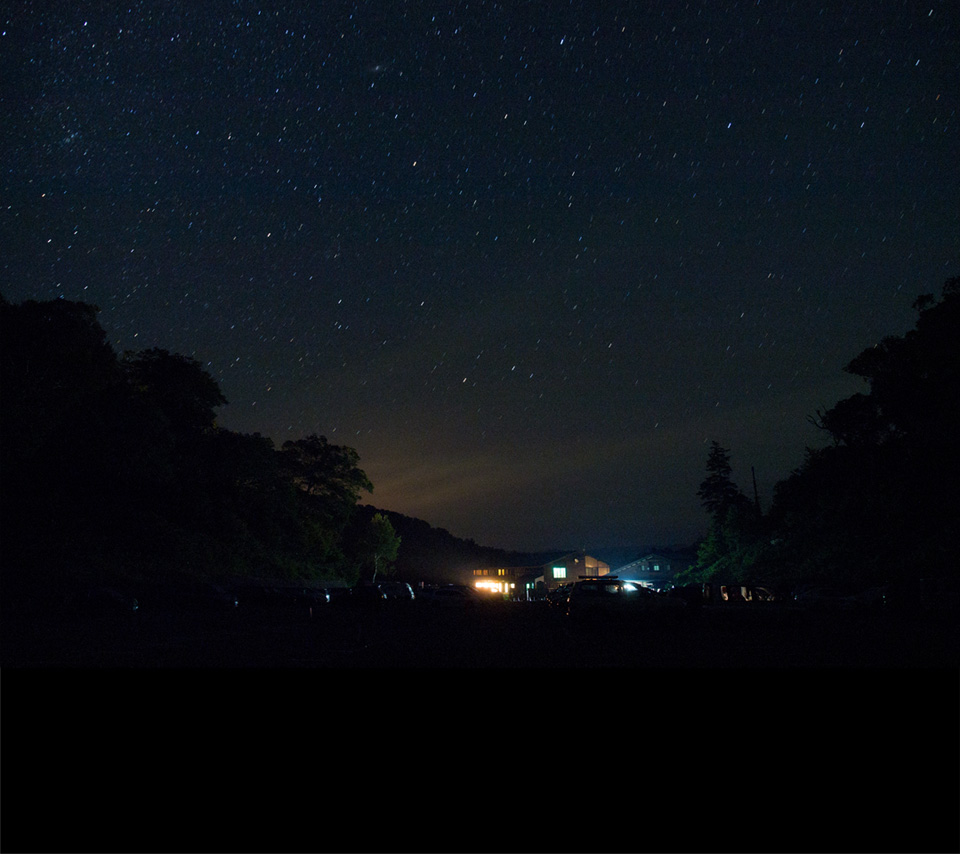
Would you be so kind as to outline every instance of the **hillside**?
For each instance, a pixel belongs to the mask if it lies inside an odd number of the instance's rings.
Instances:
[[[500,566],[538,566],[574,549],[562,546],[552,550],[539,552],[512,551],[480,545],[471,539],[458,538],[445,529],[432,526],[424,520],[365,504],[356,508],[352,528],[357,530],[377,512],[387,516],[402,541],[396,563],[397,577],[408,582],[453,583],[463,582],[463,572],[483,567]],[[589,554],[606,562],[614,569],[652,551],[676,551],[676,548],[667,549],[640,545],[634,548],[626,547],[585,549]]]

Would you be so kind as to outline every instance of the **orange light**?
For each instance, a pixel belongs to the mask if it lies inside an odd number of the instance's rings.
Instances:
[[[504,593],[504,585],[502,582],[490,581],[483,580],[485,581],[477,581],[475,584],[476,589],[481,592],[498,593]]]

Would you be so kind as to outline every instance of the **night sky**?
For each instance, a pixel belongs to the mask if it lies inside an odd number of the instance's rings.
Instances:
[[[914,326],[913,300],[960,273],[960,13],[955,2],[804,3],[800,2],[277,2],[8,3],[0,16],[0,89],[3,105],[0,291],[9,302],[60,297],[92,303],[117,352],[158,347],[197,358],[230,401],[219,413],[222,427],[284,441],[316,433],[356,449],[375,490],[366,500],[494,547],[536,549],[689,543],[706,530],[707,518],[697,498],[711,439],[730,449],[735,481],[751,496],[753,466],[763,506],[810,447],[827,441],[807,418],[863,387],[841,368],[867,346]]]

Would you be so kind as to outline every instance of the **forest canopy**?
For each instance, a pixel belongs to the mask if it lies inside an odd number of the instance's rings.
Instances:
[[[699,547],[697,564],[687,575],[687,580],[775,584],[788,587],[805,582],[860,585],[896,583],[924,577],[939,578],[956,575],[960,553],[960,513],[956,487],[960,479],[960,277],[946,281],[940,299],[926,293],[915,301],[916,327],[901,336],[889,336],[852,359],[844,370],[864,381],[865,389],[810,417],[829,439],[825,448],[806,449],[804,463],[776,486],[772,503],[766,514],[733,483],[728,451],[714,441],[707,463],[707,476],[700,488],[701,501],[711,517],[708,534]]]
[[[65,300],[11,304],[0,298],[0,465],[3,471],[4,583],[49,580],[63,574],[130,577],[156,581],[244,576],[302,581],[331,580],[352,584],[362,561],[351,553],[344,535],[362,493],[373,491],[354,449],[328,443],[324,436],[308,436],[277,449],[269,438],[232,432],[217,426],[216,413],[227,401],[214,379],[192,358],[158,349],[118,354],[110,347],[94,306]]]

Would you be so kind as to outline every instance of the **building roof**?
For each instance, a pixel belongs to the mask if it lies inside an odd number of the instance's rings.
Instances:
[[[588,554],[582,550],[564,553],[542,564],[543,567],[549,567],[554,564],[572,559],[577,560],[581,560],[585,562],[588,560],[593,561],[600,565],[608,566],[607,562]]]

